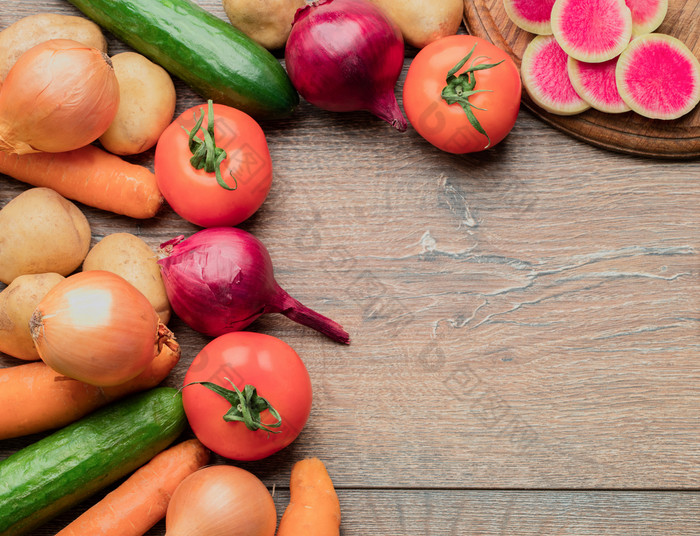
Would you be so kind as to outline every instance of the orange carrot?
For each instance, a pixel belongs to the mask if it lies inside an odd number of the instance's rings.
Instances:
[[[299,461],[293,466],[290,482],[290,502],[283,515],[278,528],[277,536],[338,536],[341,518],[340,507],[337,495],[332,482],[323,463],[317,457]]]
[[[65,197],[93,207],[136,218],[144,219],[154,216],[164,201],[158,188],[154,174],[145,167],[130,163],[93,145],[89,145],[76,150],[60,153],[36,153],[21,155],[14,155],[0,151],[0,172],[26,183],[36,186],[49,187]]]
[[[209,452],[196,438],[181,443],[158,454],[149,462],[136,471],[118,487],[59,532],[55,536],[141,536],[165,516],[170,499],[177,486],[188,476],[209,462]]]
[[[76,420],[118,398],[156,386],[168,375],[180,358],[180,347],[175,341],[171,339],[170,346],[164,345],[160,353],[141,374],[121,385],[101,388],[68,378],[58,373],[40,361],[0,369],[0,408],[5,408],[0,413],[0,440],[31,434],[64,426]]]

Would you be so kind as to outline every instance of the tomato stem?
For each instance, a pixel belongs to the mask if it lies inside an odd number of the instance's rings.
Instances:
[[[476,71],[493,68],[505,60],[490,64],[486,63],[474,65],[474,62],[480,58],[474,58],[467,70],[466,70],[458,76],[454,75],[469,61],[477,45],[474,45],[468,54],[447,73],[446,84],[441,93],[441,97],[446,101],[448,105],[459,104],[464,111],[470,123],[476,130],[487,138],[487,144],[485,148],[488,148],[491,144],[490,138],[479,122],[474,114],[473,109],[487,111],[483,108],[480,108],[472,104],[468,99],[474,94],[493,90],[475,89],[476,85]]]
[[[282,421],[280,414],[266,399],[258,395],[255,387],[248,384],[244,386],[243,391],[239,390],[229,378],[224,378],[233,386],[233,390],[227,389],[215,383],[202,381],[188,383],[182,388],[195,384],[199,384],[211,390],[225,399],[231,404],[231,408],[223,415],[223,420],[227,422],[243,422],[252,432],[261,429],[271,433],[281,433],[270,428],[280,428]],[[262,423],[260,414],[267,409],[277,422],[267,424]]]
[[[215,173],[218,184],[223,188],[229,190],[233,190],[237,189],[237,180],[230,171],[229,173],[234,182],[234,187],[229,186],[223,179],[220,168],[221,163],[227,158],[227,154],[224,149],[216,146],[214,134],[214,123],[213,102],[210,98],[208,101],[208,120],[206,129],[202,127],[204,116],[204,111],[198,119],[195,112],[196,124],[189,132],[183,125],[183,129],[188,133],[188,141],[189,149],[193,156],[190,159],[190,164],[197,170],[203,169],[209,173]],[[204,139],[197,137],[197,133],[201,130]]]

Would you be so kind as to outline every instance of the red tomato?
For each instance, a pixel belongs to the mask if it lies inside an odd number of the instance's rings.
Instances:
[[[517,67],[509,55],[503,50],[480,38],[467,35],[454,35],[437,40],[420,50],[409,67],[403,90],[403,105],[409,121],[421,136],[443,151],[458,154],[480,151],[497,144],[511,131],[517,118],[521,96],[521,81]],[[447,101],[443,96],[449,72],[472,51],[471,56],[463,66],[455,73],[452,92],[448,88]],[[459,103],[447,103],[453,98],[457,98],[459,92],[484,132],[480,132],[470,120],[468,114]],[[470,66],[501,63],[465,74]],[[465,98],[465,92],[476,91]]]
[[[156,146],[154,165],[157,182],[164,197],[173,210],[186,220],[203,227],[224,226],[235,226],[248,218],[261,206],[268,194],[272,178],[272,164],[265,136],[261,128],[255,120],[240,110],[219,104],[213,104],[214,125],[213,129],[215,145],[226,152],[226,157],[219,166],[213,165],[210,171],[195,168],[190,162],[193,153],[190,147],[188,132],[194,128],[198,119],[203,115],[203,121],[196,137],[202,141],[205,137],[204,130],[208,129],[209,115],[207,105],[196,106],[181,114],[162,134]],[[220,167],[220,178],[224,183],[217,179],[215,168]]]
[[[245,461],[262,459],[282,449],[296,439],[309,417],[312,401],[312,390],[309,374],[298,354],[286,343],[272,336],[253,332],[239,331],[223,335],[209,342],[193,360],[185,376],[183,394],[183,404],[190,426],[199,440],[212,451],[229,459]],[[232,408],[232,404],[219,394],[200,384],[188,385],[193,382],[210,382],[233,392],[232,382],[243,393],[246,385],[256,387],[257,395],[265,399],[279,414],[282,424],[277,428],[271,428],[275,433],[259,429],[254,431],[249,429],[244,422],[233,421],[228,422],[222,417]],[[266,409],[260,413],[260,421],[267,426],[277,422],[270,410]]]

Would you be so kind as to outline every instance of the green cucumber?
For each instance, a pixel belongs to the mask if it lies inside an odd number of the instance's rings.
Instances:
[[[290,115],[299,102],[299,97],[282,65],[272,54],[233,26],[189,0],[68,0],[88,17],[143,55],[149,58],[186,83],[202,96],[215,102],[235,107],[257,118],[275,118]]]
[[[172,388],[163,387],[150,390],[105,407],[17,452],[0,462],[0,536],[13,536],[24,534],[141,466],[173,442],[185,428],[186,420],[180,392]]]

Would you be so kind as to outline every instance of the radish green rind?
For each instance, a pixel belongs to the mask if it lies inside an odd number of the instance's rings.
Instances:
[[[686,45],[674,37],[657,33],[650,33],[635,38],[620,56],[616,69],[616,79],[619,92],[624,101],[637,113],[648,118],[669,120],[678,118],[690,112],[700,101],[700,63]]]
[[[637,36],[652,32],[660,26],[666,16],[668,8],[668,0],[624,0],[631,12],[633,27],[633,36]]]
[[[589,104],[584,101],[576,92],[569,79],[567,69],[567,62],[568,58],[553,36],[536,36],[528,45],[523,55],[521,66],[521,75],[524,86],[528,94],[536,104],[548,112],[559,115],[572,115],[580,113],[590,108]]]
[[[553,34],[564,51],[569,55],[580,61],[593,63],[606,61],[615,58],[627,47],[632,35],[632,13],[623,0],[556,0],[552,9],[551,23]]]
[[[551,20],[551,11],[555,0],[503,0],[505,10],[510,20],[520,28],[531,33],[541,35],[552,35]]]
[[[599,111],[609,113],[625,113],[631,109],[620,96],[617,86],[615,74],[617,58],[599,63],[591,63],[581,62],[569,56],[567,66],[570,81],[577,93],[593,108]]]

